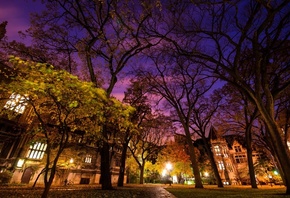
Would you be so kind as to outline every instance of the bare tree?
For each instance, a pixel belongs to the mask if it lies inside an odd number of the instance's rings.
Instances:
[[[0,41],[5,37],[6,33],[6,31],[7,21],[3,21],[5,22],[1,22],[0,25]]]
[[[286,1],[276,0],[267,2],[254,0],[230,2],[217,0],[210,3],[204,2],[199,2],[195,4],[184,3],[182,13],[178,12],[180,20],[174,22],[175,37],[171,36],[167,36],[167,40],[170,40],[176,47],[180,53],[186,54],[190,57],[195,59],[212,71],[217,77],[230,83],[243,92],[248,99],[256,105],[266,125],[273,146],[274,152],[282,167],[285,179],[285,184],[287,187],[286,194],[290,194],[290,154],[284,140],[284,135],[280,127],[276,122],[274,113],[275,101],[282,92],[290,85],[289,48],[290,48],[289,41],[290,34],[288,30],[290,21],[290,2]],[[174,9],[172,13],[176,14],[179,9]]]
[[[223,126],[223,130],[227,132],[233,133],[244,137],[246,149],[247,149],[247,157],[248,167],[252,188],[257,188],[257,184],[255,176],[253,160],[252,156],[253,142],[253,138],[258,134],[254,132],[257,131],[255,125],[254,125],[257,120],[259,115],[257,107],[249,101],[247,97],[241,92],[234,87],[226,83],[222,89],[222,94],[224,98],[225,102],[220,109],[220,114],[217,118]],[[224,124],[226,122],[229,124]]]
[[[212,118],[217,111],[222,99],[222,96],[216,91],[215,90],[215,94],[212,95],[210,99],[203,96],[201,96],[194,101],[192,113],[190,120],[190,127],[202,140],[204,144],[205,148],[207,154],[216,179],[218,187],[223,187],[223,185],[213,154],[210,143],[208,137],[207,139],[208,132],[212,124]]]
[[[172,111],[174,116],[175,114],[174,120],[180,123],[182,130],[186,137],[186,139],[189,149],[190,158],[195,178],[195,186],[198,188],[203,188],[199,171],[197,159],[194,146],[193,147],[192,131],[190,128],[191,123],[190,120],[194,110],[194,106],[199,99],[201,97],[211,89],[215,81],[214,79],[209,77],[200,64],[193,63],[186,58],[173,51],[172,48],[166,48],[165,45],[163,51],[158,51],[157,55],[152,55],[151,58],[153,67],[144,69],[140,74],[144,80],[143,81],[149,88],[151,93],[161,97],[162,101],[166,102],[166,109]]]

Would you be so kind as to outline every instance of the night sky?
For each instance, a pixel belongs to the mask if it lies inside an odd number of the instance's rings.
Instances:
[[[29,17],[31,12],[40,10],[44,7],[38,2],[33,2],[33,0],[1,0],[0,3],[0,22],[7,21],[8,21],[6,36],[8,37],[9,41],[16,40],[20,41],[20,38],[18,34],[18,31],[24,31],[29,28]]]
[[[30,13],[33,12],[41,12],[41,10],[45,8],[44,7],[40,2],[39,0],[35,2],[32,0],[0,0],[0,23],[4,21],[8,21],[8,24],[6,28],[6,37],[7,35],[9,41],[16,40],[22,42],[23,42],[29,45],[29,39],[22,40],[19,35],[18,32],[20,31],[24,31],[28,29],[30,25]],[[119,99],[120,100],[122,100],[124,96],[124,93],[126,85],[129,81],[128,79],[123,79],[123,81],[118,82],[114,90],[113,95]]]

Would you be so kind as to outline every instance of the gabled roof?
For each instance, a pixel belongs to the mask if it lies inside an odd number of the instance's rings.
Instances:
[[[217,130],[212,126],[211,125],[209,132],[209,136],[207,137],[211,140],[216,140],[217,138]]]
[[[244,147],[245,147],[246,143],[245,142],[245,137],[244,137],[240,135],[234,134],[230,134],[226,135],[223,135],[220,137],[226,141],[229,148],[232,149],[232,148],[234,141],[236,141]],[[212,126],[210,129],[209,133],[209,137],[207,137],[211,140],[217,140],[218,138],[217,134],[217,130]]]
[[[240,135],[232,134],[234,135],[224,135],[223,138],[225,139],[227,143],[229,148],[232,149],[232,148],[234,141],[236,141],[245,148],[246,146],[245,137],[244,137]]]

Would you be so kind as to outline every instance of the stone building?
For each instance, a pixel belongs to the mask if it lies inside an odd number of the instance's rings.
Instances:
[[[216,135],[216,131],[212,129],[207,140],[209,143],[221,178],[224,185],[239,185],[250,184],[250,179],[248,167],[247,152],[244,137],[237,135],[224,135],[219,137]],[[256,171],[256,175],[257,183],[261,184],[265,184],[271,181],[272,178],[276,177],[281,180],[277,174],[277,168],[275,164],[273,159],[267,150],[263,148],[259,148],[255,145],[253,145],[252,148],[253,149],[252,153],[253,161]],[[195,147],[199,150],[199,156],[202,156],[202,161],[200,163],[201,174],[206,183],[215,183],[214,173],[209,174],[210,164],[208,159],[207,161],[207,155],[206,150],[202,139],[196,139],[194,142]],[[181,144],[186,145],[185,137],[182,135],[175,135],[175,141]],[[267,164],[259,164],[261,159]]]
[[[241,185],[250,184],[250,177],[249,173],[247,155],[247,151],[245,143],[245,138],[241,136],[237,135],[224,135],[218,138],[216,135],[210,134],[210,138],[211,148],[222,180],[225,185]],[[275,177],[278,172],[273,170],[277,170],[275,163],[270,153],[264,148],[258,148],[258,146],[253,143],[252,148],[252,152],[253,164],[254,164],[257,183],[264,184],[270,182],[274,176]],[[265,164],[260,164],[261,161],[265,162]],[[214,133],[214,130],[210,131]]]

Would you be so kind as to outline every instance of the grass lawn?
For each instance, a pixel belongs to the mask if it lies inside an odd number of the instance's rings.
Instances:
[[[258,189],[253,189],[249,186],[226,186],[223,188],[219,188],[215,186],[204,186],[204,189],[197,189],[191,186],[182,185],[171,185],[173,186],[169,186],[165,189],[168,191],[178,198],[193,198],[197,197],[210,198],[220,198],[229,197],[252,198],[279,198],[277,197],[284,198],[288,197],[290,198],[290,195],[285,195],[286,188],[282,186],[264,186],[260,187],[260,185]]]

